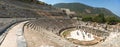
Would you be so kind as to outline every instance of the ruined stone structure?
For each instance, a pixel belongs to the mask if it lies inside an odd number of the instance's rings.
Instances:
[[[29,4],[17,1],[18,0],[0,0],[0,17],[6,17],[6,19],[4,18],[5,19],[0,18],[0,47],[99,47],[119,47],[120,41],[120,25],[110,25],[95,23],[89,22],[85,22],[79,21],[75,19],[66,18],[66,14],[68,15],[72,15],[76,13],[74,12],[72,12],[68,9],[57,9],[53,7],[49,6],[45,6],[33,4]],[[73,30],[71,29],[78,30],[85,30],[82,32],[87,33],[89,33],[100,38],[103,38],[102,41],[93,45],[87,45],[76,44],[75,42],[71,41],[70,41],[64,37],[62,37],[61,33],[68,29]],[[83,41],[82,41],[83,43],[85,42]],[[68,35],[70,34],[65,34]],[[79,34],[78,32],[77,34]]]
[[[70,11],[70,9],[62,8],[60,9],[68,15],[74,15],[77,14],[73,11]]]
[[[22,25],[18,25],[20,24],[19,22],[17,26],[17,24],[11,27],[10,29],[6,30],[7,31],[8,31],[6,35],[6,33],[2,34],[1,39],[2,40],[1,43],[3,45],[0,45],[5,47],[4,44],[6,45],[10,45],[5,43],[11,43],[11,45],[13,44],[11,42],[14,42],[18,44],[14,44],[13,45],[20,46],[22,45],[24,47],[34,47],[47,46],[62,47],[74,47],[78,46],[85,47],[97,47],[95,46],[104,47],[119,47],[119,41],[120,35],[119,37],[120,33],[119,34],[120,29],[119,26],[115,26],[107,25],[107,28],[105,24],[89,23],[80,21],[78,22],[77,20],[69,19],[40,19],[36,20],[28,20],[28,22],[27,22]],[[78,29],[83,30],[85,30],[86,33],[89,33],[99,37],[105,38],[102,41],[94,45],[85,46],[81,45],[78,45],[60,36],[60,33],[67,29],[75,28],[79,26],[80,28]],[[10,39],[14,39],[14,37],[12,38],[8,39],[6,39],[10,37],[10,34],[14,36],[17,36],[15,35],[14,34],[16,34],[17,32],[18,36],[22,33],[19,32],[23,32],[23,34],[21,34],[25,37],[15,38],[18,40],[13,41],[9,41]],[[17,28],[18,30],[12,32],[13,29],[14,31],[14,28]],[[114,46],[113,42],[116,42]],[[103,28],[105,27],[108,29]],[[20,41],[23,40],[25,41]],[[7,41],[9,42],[4,42]],[[22,27],[19,27],[20,26]],[[9,31],[10,30],[12,31]]]

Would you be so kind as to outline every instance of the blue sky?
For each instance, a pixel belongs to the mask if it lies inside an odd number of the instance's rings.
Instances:
[[[49,4],[53,4],[51,5],[58,3],[68,3],[77,2],[85,4],[90,6],[97,7],[103,7],[108,9],[112,11],[112,12],[120,17],[120,0],[40,0]]]

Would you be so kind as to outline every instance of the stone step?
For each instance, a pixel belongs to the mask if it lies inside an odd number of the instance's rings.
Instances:
[[[26,23],[25,27],[26,25],[28,29],[30,25],[30,22],[28,22],[29,23]]]
[[[39,26],[36,26],[36,30],[39,31]]]
[[[32,25],[32,23],[29,23],[28,27],[31,27]]]
[[[34,31],[35,26],[36,25],[32,23],[31,29],[33,29]]]

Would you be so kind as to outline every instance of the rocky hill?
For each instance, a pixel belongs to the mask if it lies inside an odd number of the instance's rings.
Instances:
[[[60,17],[64,17],[66,15],[64,13],[57,9],[49,5],[44,3],[43,5],[43,2],[39,2],[35,3],[33,2],[29,3],[18,0],[0,0],[0,18],[43,18],[50,17],[48,18],[52,17],[53,19],[53,16],[56,17],[54,16],[58,17],[56,16]]]
[[[107,16],[117,16],[114,14],[109,10],[105,8],[101,8],[93,7],[80,3],[57,3],[59,4],[55,4],[54,7],[65,8],[67,8],[73,11],[77,12],[78,15],[85,16],[93,16],[97,15],[101,13],[105,14]]]

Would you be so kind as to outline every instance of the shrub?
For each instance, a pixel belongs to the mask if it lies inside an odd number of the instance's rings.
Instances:
[[[18,0],[20,1],[30,3],[28,2],[32,2],[32,0]]]
[[[117,17],[110,16],[106,18],[107,24],[114,25],[120,22],[120,18],[119,20]]]
[[[99,14],[99,15],[94,17],[93,20],[95,22],[101,23],[105,23],[106,21],[104,15],[105,14]]]
[[[105,18],[104,14],[100,13],[102,14],[100,14],[97,16],[84,16],[82,17],[82,21],[88,22],[86,21],[91,21],[99,23],[106,23],[110,25],[114,25],[118,23],[120,23],[120,19],[114,16],[106,16]]]
[[[91,16],[84,16],[83,18],[82,16],[82,21],[86,21],[85,22],[89,21],[93,21]]]
[[[49,5],[45,3],[46,2],[37,1],[36,4],[45,5]]]

